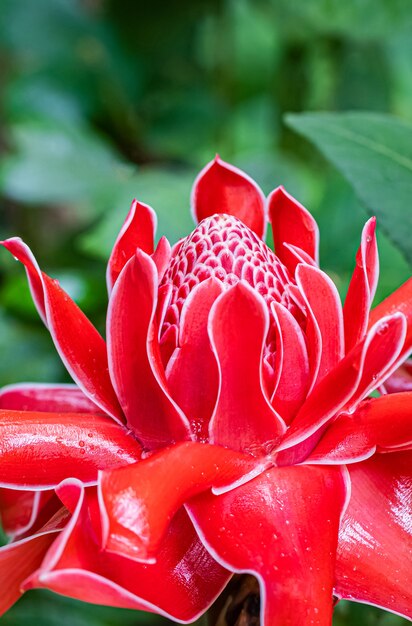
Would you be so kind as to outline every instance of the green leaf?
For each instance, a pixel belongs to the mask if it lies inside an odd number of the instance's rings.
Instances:
[[[160,626],[169,623],[165,619],[151,614],[138,611],[123,609],[117,609],[106,606],[99,606],[88,604],[57,595],[43,590],[29,592],[1,618],[1,626],[24,626],[28,624],[40,624],[44,626],[112,626],[120,625],[125,626]]]
[[[76,206],[80,214],[94,215],[109,207],[118,190],[132,176],[132,168],[124,163],[112,148],[100,137],[85,127],[61,124],[54,121],[44,121],[39,120],[17,123],[10,128],[11,140],[14,150],[3,159],[0,169],[0,185],[4,194],[11,199],[32,204],[48,204],[71,203]]]
[[[411,264],[412,262],[412,213],[411,208],[412,186],[412,125],[388,115],[372,113],[307,113],[286,115],[286,123],[299,133],[314,143],[345,177],[353,187],[358,197],[365,206],[369,214],[378,216],[378,223]]]

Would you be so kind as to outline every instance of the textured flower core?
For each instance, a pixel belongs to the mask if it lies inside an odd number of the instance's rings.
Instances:
[[[164,338],[168,330],[179,325],[183,305],[189,294],[195,286],[211,277],[218,279],[228,288],[243,279],[261,295],[267,304],[271,319],[271,323],[267,340],[266,359],[273,355],[274,321],[270,308],[272,302],[282,303],[287,309],[294,308],[287,288],[292,281],[287,270],[274,253],[255,233],[235,217],[223,214],[217,214],[202,221],[192,233],[178,244],[169,267],[162,281],[162,285],[172,284],[172,291],[170,301],[165,316],[161,334]]]

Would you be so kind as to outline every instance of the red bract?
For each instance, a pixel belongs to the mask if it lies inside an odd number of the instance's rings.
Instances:
[[[412,618],[412,449],[410,367],[406,361],[412,346],[412,279],[369,314],[379,274],[374,218],[366,223],[343,308],[334,283],[318,266],[318,229],[312,216],[280,187],[265,201],[261,189],[240,171],[217,158],[197,177],[192,194],[193,214],[200,223],[192,233],[172,248],[164,237],[154,249],[155,216],[151,208],[135,201],[114,247],[107,271],[109,298],[106,342],[58,284],[41,272],[30,250],[17,238],[2,243],[25,266],[34,301],[76,386],[15,385],[4,389],[0,398],[0,508],[4,527],[14,540],[0,551],[0,608],[4,612],[26,588],[43,587],[91,602],[156,611],[179,621],[191,621],[207,609],[234,572],[252,572],[261,584],[262,620],[266,625],[330,625],[334,597],[368,602]],[[272,224],[276,255],[262,241],[268,216]],[[371,398],[373,390],[386,391],[390,393]]]

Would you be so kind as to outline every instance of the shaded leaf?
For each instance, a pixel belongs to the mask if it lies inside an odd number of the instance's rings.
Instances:
[[[371,215],[376,215],[382,228],[401,251],[407,260],[412,263],[412,244],[410,234],[412,230],[412,212],[410,206],[410,199],[412,195],[412,126],[389,115],[352,112],[354,113],[317,113],[287,114],[286,123],[315,144],[328,159],[336,166],[352,185],[356,193]]]

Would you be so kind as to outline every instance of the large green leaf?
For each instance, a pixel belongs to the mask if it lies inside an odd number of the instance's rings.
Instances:
[[[407,260],[412,264],[412,210],[411,206],[412,190],[412,125],[388,115],[371,113],[352,113],[319,113],[287,114],[286,119],[287,124],[316,145],[321,151],[340,171],[352,185],[357,195],[370,214],[376,215],[382,228],[401,251]]]

